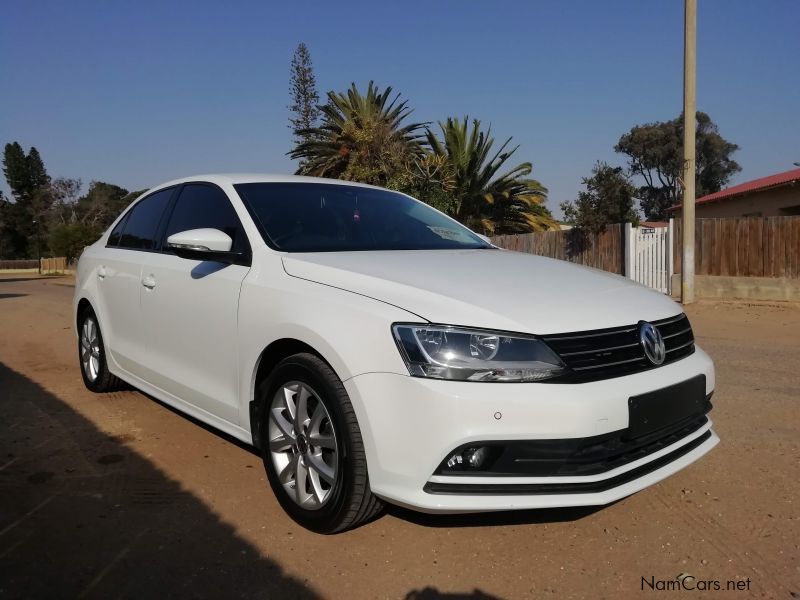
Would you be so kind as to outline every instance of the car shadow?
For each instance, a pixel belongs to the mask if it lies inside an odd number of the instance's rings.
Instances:
[[[227,263],[224,263],[212,261],[203,261],[192,268],[191,273],[192,279],[200,279],[220,271],[229,266]]]
[[[0,588],[3,597],[48,598],[84,597],[107,598],[190,597],[320,598],[319,593],[285,573],[279,564],[260,555],[259,550],[243,539],[200,500],[125,443],[124,439],[106,434],[54,394],[0,362]]]
[[[179,417],[186,420],[212,434],[248,452],[261,459],[260,451],[252,445],[242,441],[196,418],[181,411],[153,396],[142,391],[123,381],[122,384],[122,389],[134,391],[143,396]]]

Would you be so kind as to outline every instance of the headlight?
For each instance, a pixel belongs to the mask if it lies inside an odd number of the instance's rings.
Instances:
[[[467,381],[492,382],[534,382],[558,376],[565,371],[565,366],[558,356],[541,341],[532,336],[438,325],[410,324],[394,324],[393,332],[400,351],[412,376]]]

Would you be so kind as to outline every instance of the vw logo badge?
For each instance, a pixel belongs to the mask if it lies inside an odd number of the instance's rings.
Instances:
[[[639,337],[640,343],[648,360],[654,365],[659,365],[664,362],[666,353],[663,339],[658,329],[650,323],[645,322],[641,322],[639,328]]]

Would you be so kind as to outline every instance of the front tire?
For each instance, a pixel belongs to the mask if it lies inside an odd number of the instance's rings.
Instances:
[[[259,389],[259,400],[262,404],[261,443],[262,455],[270,484],[281,506],[296,522],[313,531],[329,534],[352,528],[376,516],[384,505],[370,490],[364,446],[354,411],[343,385],[330,366],[313,354],[303,353],[291,356],[280,362]]]
[[[98,320],[93,310],[87,306],[81,313],[78,323],[78,351],[79,365],[85,386],[90,390],[97,393],[109,392],[118,389],[121,381],[109,371],[106,358],[106,352]]]

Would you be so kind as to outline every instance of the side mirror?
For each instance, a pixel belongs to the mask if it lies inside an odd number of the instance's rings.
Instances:
[[[204,228],[180,232],[170,235],[167,240],[168,247],[178,256],[185,259],[231,263],[240,257],[240,252],[231,252],[232,242],[230,236],[220,230],[211,228]]]

